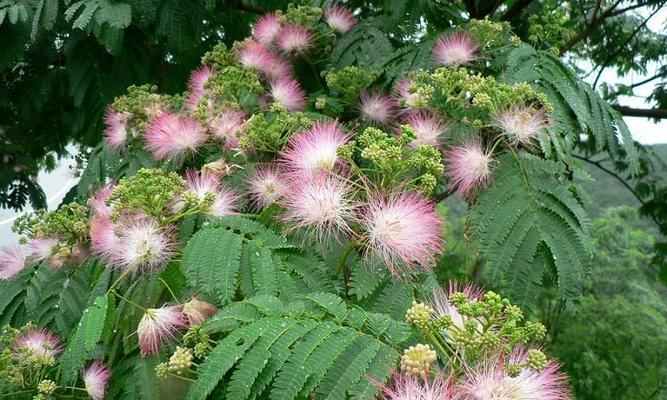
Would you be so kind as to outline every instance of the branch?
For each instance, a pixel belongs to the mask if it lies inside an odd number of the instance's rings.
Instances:
[[[258,14],[264,14],[267,12],[263,8],[248,4],[245,3],[241,0],[236,0],[235,2],[235,6],[238,10]]]
[[[612,15],[616,8],[623,0],[616,0],[616,2],[608,8],[596,18],[582,31],[573,37],[564,44],[560,51],[560,55],[562,55],[568,51],[581,41],[589,37],[604,21],[606,19]]]
[[[629,86],[630,88],[634,88],[651,82],[654,80],[667,76],[667,69],[666,67],[663,71],[662,67],[661,69],[658,73],[651,77],[645,79],[639,82],[634,83],[624,86]]]
[[[575,154],[570,154],[575,158],[586,162],[592,164],[616,179],[626,188],[631,192],[636,199],[640,202],[642,206],[646,204],[638,194],[624,179],[614,172],[604,166],[600,162],[594,161],[589,159]]]
[[[604,70],[612,60],[620,54],[624,50],[625,46],[629,44],[636,36],[646,25],[648,22],[661,8],[657,7],[641,24],[637,26],[629,37],[624,41],[622,45],[617,48],[613,53],[608,56],[600,66],[600,69],[592,86],[595,88]]]
[[[499,19],[507,21],[512,19],[521,13],[529,4],[533,2],[533,0],[517,0]]]
[[[613,105],[613,108],[620,112],[623,116],[638,117],[652,118],[657,119],[662,119],[667,118],[667,109],[656,108],[648,109],[634,108],[626,106],[618,105]]]
[[[452,188],[449,188],[443,192],[435,195],[434,198],[435,203],[437,204],[441,202],[447,198],[455,192],[456,191]]]
[[[472,18],[477,18],[478,10],[475,0],[464,0],[464,3],[468,12]]]
[[[654,2],[651,2],[639,3],[623,8],[617,10],[611,13],[610,17],[611,17],[622,14],[628,11],[639,8],[643,7],[657,5],[658,1]]]
[[[494,14],[497,9],[503,2],[503,0],[497,0],[491,4],[487,8],[479,10],[479,13],[478,18],[485,18]]]
[[[593,161],[581,156],[575,154],[571,154],[574,158],[582,160],[595,166],[613,177],[619,181],[623,186],[629,190],[632,194],[639,202],[643,207],[646,203],[630,185],[624,179],[614,172],[605,167],[598,161]],[[659,227],[663,226],[658,219],[654,214],[650,214],[649,218]]]

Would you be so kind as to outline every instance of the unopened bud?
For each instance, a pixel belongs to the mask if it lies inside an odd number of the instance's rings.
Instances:
[[[429,306],[423,303],[418,303],[413,300],[411,308],[407,310],[406,315],[406,320],[411,323],[412,323],[422,330],[426,329],[430,324],[434,310]]]
[[[164,362],[159,364],[155,367],[155,372],[157,377],[163,379],[167,378],[169,373],[169,367],[168,363]]]
[[[168,371],[180,375],[187,371],[192,365],[193,355],[191,349],[177,346],[175,351],[172,355],[169,361],[168,366]]]
[[[536,349],[528,350],[526,361],[527,366],[531,369],[538,372],[542,370],[546,367],[547,362],[547,358],[545,354],[541,351]]]
[[[39,393],[41,393],[49,395],[54,393],[57,387],[56,383],[54,381],[50,380],[46,379],[48,380],[44,380],[40,381],[37,387]]]
[[[401,370],[405,371],[407,374],[423,376],[429,373],[431,363],[435,362],[437,359],[437,353],[427,344],[417,344],[406,349],[401,359]]]
[[[233,166],[228,164],[225,160],[221,159],[213,162],[208,163],[203,166],[203,170],[212,172],[222,177],[229,175],[233,172]]]

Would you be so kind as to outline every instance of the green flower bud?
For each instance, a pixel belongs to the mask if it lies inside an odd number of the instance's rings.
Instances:
[[[545,354],[541,351],[537,349],[530,349],[527,353],[526,363],[528,367],[533,370],[538,372],[543,370],[546,366],[547,362],[547,358]]]
[[[38,392],[47,395],[53,394],[57,388],[57,386],[55,382],[51,380],[46,379],[39,382],[37,388]]]
[[[430,369],[430,365],[437,360],[437,353],[427,344],[417,344],[406,349],[401,359],[401,370],[408,374],[413,375],[423,376],[427,375]]]
[[[411,308],[407,310],[406,315],[406,321],[412,323],[423,331],[428,329],[432,320],[432,316],[434,311],[431,307],[423,303],[418,303],[413,300]]]
[[[195,345],[194,350],[194,354],[197,358],[202,359],[206,357],[208,353],[208,347],[205,343],[201,342]]]
[[[193,354],[191,349],[177,346],[175,351],[170,358],[168,365],[168,371],[180,375],[184,374],[192,365]]]
[[[318,97],[315,102],[315,108],[319,110],[323,110],[326,106],[327,105],[327,101],[326,98],[322,97]]]
[[[157,377],[161,379],[166,379],[169,375],[169,364],[165,362],[158,364],[155,368],[155,372]]]
[[[523,369],[521,365],[516,364],[514,365],[509,365],[505,367],[505,369],[507,373],[510,377],[515,377],[519,375]]]

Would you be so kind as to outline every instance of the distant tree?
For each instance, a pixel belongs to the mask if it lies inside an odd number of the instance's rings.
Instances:
[[[667,339],[664,334],[667,330],[667,291],[656,280],[657,271],[646,268],[651,259],[652,236],[639,227],[636,210],[628,208],[608,209],[604,215],[594,221],[593,237],[594,241],[594,257],[592,269],[592,280],[587,294],[582,298],[580,307],[575,312],[562,314],[550,327],[552,341],[551,348],[565,364],[578,399],[660,399],[667,395]]]

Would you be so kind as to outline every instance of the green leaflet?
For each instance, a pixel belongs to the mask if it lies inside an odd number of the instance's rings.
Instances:
[[[565,182],[561,181],[564,170],[561,164],[522,153],[517,160],[511,154],[501,157],[499,165],[494,172],[494,184],[481,193],[471,215],[474,226],[473,231],[480,239],[480,251],[486,262],[486,273],[492,282],[497,283],[517,304],[528,305],[533,300],[535,292],[542,279],[545,268],[538,255],[538,246],[545,245],[556,268],[559,297],[570,301],[578,295],[582,281],[587,272],[588,257],[587,250],[589,221],[583,209]]]
[[[191,287],[195,288],[206,294],[216,298],[222,305],[231,300],[235,292],[240,262],[242,236],[233,233],[223,229],[207,229],[199,232],[192,237],[185,248],[183,254],[181,267]]]
[[[369,366],[371,361],[380,349],[381,343],[367,336],[361,336],[354,341],[336,361],[334,365],[322,379],[321,383],[318,388],[316,396],[317,399],[345,399],[347,391],[362,379]]]
[[[14,314],[19,307],[24,305],[26,289],[26,287],[35,273],[35,268],[27,268],[12,279],[8,281],[4,280],[0,281],[0,293],[3,293],[0,297],[0,321],[3,325],[12,323]]]
[[[330,59],[335,61],[335,67],[340,68],[350,65],[355,65],[369,67],[380,66],[384,58],[393,51],[391,44],[387,36],[371,24],[366,23],[362,23],[348,32],[337,42]]]
[[[88,355],[95,345],[101,338],[105,324],[108,309],[110,302],[113,307],[113,300],[110,300],[110,295],[106,294],[96,298],[93,305],[84,311],[81,321],[72,335],[70,340],[64,352],[60,357],[60,378],[63,385],[70,385],[75,382],[78,375],[83,367]]]
[[[134,366],[134,378],[139,400],[159,400],[160,396],[158,390],[158,385],[157,378],[155,374],[155,367],[159,364],[160,360],[158,357],[150,357],[148,358],[136,358]]]
[[[606,151],[616,158],[627,158],[631,173],[638,172],[639,164],[637,149],[625,123],[619,114],[587,84],[581,81],[571,69],[564,65],[559,58],[548,52],[538,51],[527,45],[522,45],[508,54],[503,77],[505,81],[510,83],[527,82],[546,94],[554,107],[553,118],[555,122],[555,129],[551,129],[550,137],[556,148],[570,148],[563,142],[568,138],[572,144],[584,140],[584,146],[596,152]],[[580,140],[580,133],[588,134],[588,138]],[[563,160],[565,155],[561,153],[558,158]]]
[[[88,262],[69,276],[63,269],[55,271],[47,265],[41,264],[27,268],[11,280],[0,282],[0,291],[2,295],[0,301],[0,322],[20,326],[31,320],[40,326],[47,327],[62,336],[67,336],[79,321],[87,304],[91,304],[96,296],[100,294],[98,287],[108,285],[108,272],[101,273],[94,262]]]
[[[285,304],[273,296],[261,295],[224,307],[219,314],[201,327],[204,332],[213,333],[230,331],[224,321],[234,321],[234,326],[228,336],[221,340],[200,367],[198,379],[191,388],[187,399],[203,399],[215,389],[222,377],[232,370],[225,386],[226,399],[248,399],[268,396],[272,399],[288,399],[314,396],[318,398],[344,399],[354,394],[356,398],[372,398],[375,392],[367,376],[383,381],[388,377],[398,358],[394,345],[399,346],[410,337],[411,331],[405,323],[393,320],[386,315],[368,313],[348,307],[337,296],[327,293],[315,293],[306,296],[310,302]],[[396,336],[397,341],[387,341],[389,331]],[[256,312],[249,312],[252,307]]]
[[[237,294],[247,297],[258,295],[273,295],[292,300],[306,293],[328,290],[333,291],[334,286],[327,277],[326,266],[318,257],[310,253],[297,251],[286,240],[258,222],[238,217],[226,217],[213,221],[190,238],[185,247],[181,263],[181,268],[189,286],[197,292],[217,300],[219,304],[223,305],[234,299]]]
[[[355,295],[358,300],[363,300],[369,296],[382,284],[386,282],[387,278],[386,268],[374,268],[374,266],[367,266],[361,263],[354,264],[350,280],[350,294]]]
[[[264,329],[268,329],[267,325],[260,320],[244,327],[236,330],[219,343],[211,352],[198,369],[198,379],[189,389],[187,397],[188,400],[201,399],[205,399],[213,390],[223,376],[245,353],[258,338]]]
[[[88,352],[92,351],[97,343],[101,338],[109,305],[114,306],[113,298],[108,295],[104,295],[96,298],[92,307],[86,311],[84,311],[84,315],[88,313],[85,325],[84,326],[84,340],[85,350]]]

